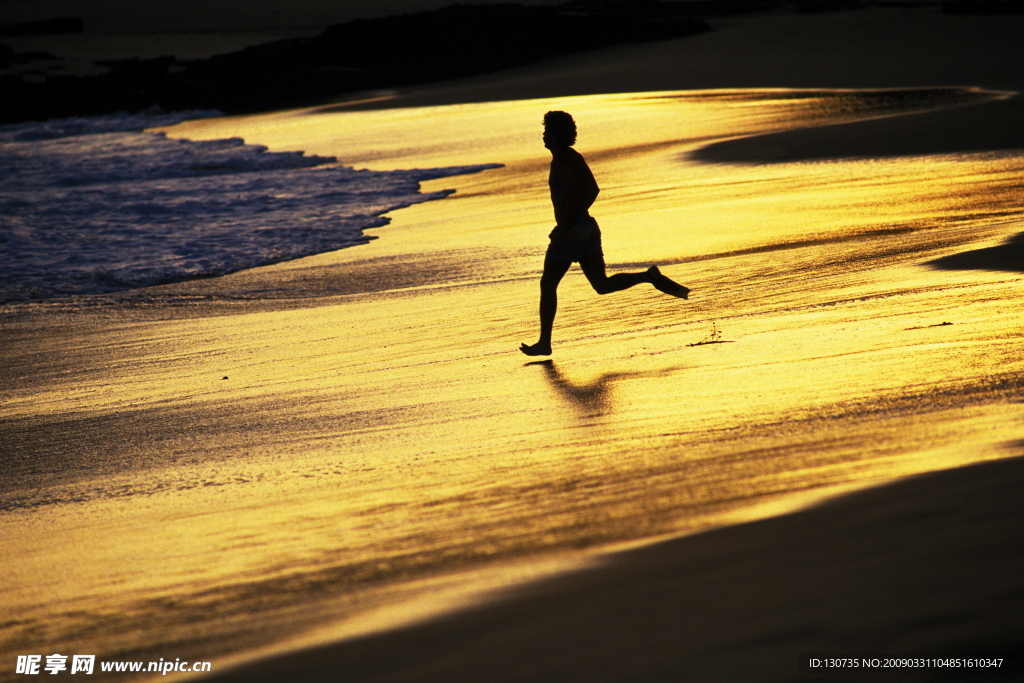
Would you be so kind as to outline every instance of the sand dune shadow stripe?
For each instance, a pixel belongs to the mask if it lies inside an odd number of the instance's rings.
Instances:
[[[950,255],[928,262],[933,268],[943,270],[986,270],[1024,272],[1024,233],[1018,233],[1001,245],[968,251]]]

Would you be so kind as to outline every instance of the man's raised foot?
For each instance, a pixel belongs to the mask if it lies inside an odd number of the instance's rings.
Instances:
[[[682,285],[675,282],[661,273],[657,266],[651,266],[647,272],[650,278],[651,284],[657,289],[662,292],[679,298],[688,299],[689,289]]]

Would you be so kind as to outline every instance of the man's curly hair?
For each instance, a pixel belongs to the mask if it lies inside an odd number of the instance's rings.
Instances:
[[[544,122],[545,130],[549,132],[561,144],[571,146],[576,143],[577,131],[575,122],[571,115],[563,111],[549,111],[544,116]]]

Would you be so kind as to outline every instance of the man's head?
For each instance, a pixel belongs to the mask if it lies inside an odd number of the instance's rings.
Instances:
[[[575,123],[571,115],[563,111],[548,111],[544,117],[544,138],[545,146],[549,148],[553,146],[572,146],[576,141],[577,132]]]

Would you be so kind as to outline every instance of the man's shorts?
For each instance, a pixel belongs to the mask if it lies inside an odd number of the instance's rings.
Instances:
[[[600,230],[593,218],[587,217],[583,220],[591,221],[593,228],[589,237],[579,240],[575,240],[558,237],[552,238],[547,249],[546,258],[559,261],[578,262],[587,256],[603,256]]]

